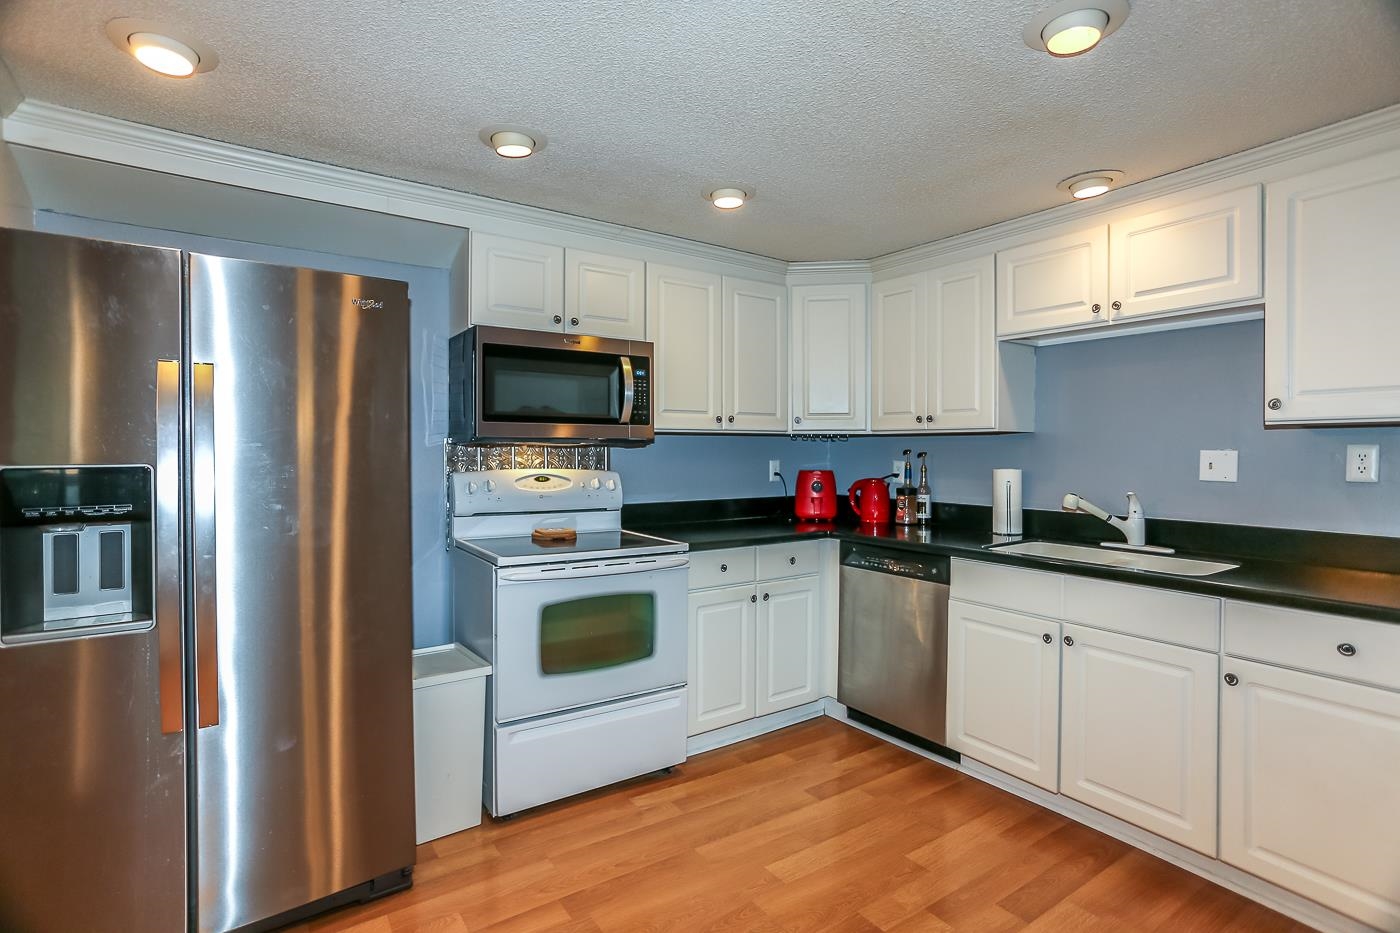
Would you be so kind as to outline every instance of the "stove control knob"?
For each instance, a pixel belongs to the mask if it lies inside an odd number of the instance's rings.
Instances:
[[[467,491],[469,495],[477,492],[478,487],[478,483],[474,481],[469,481],[467,484]]]
[[[617,488],[617,481],[614,479],[608,479],[606,482],[606,488],[611,491],[615,491]]]
[[[486,480],[483,485],[483,488],[486,493],[490,493],[494,491],[496,485],[493,480]]]

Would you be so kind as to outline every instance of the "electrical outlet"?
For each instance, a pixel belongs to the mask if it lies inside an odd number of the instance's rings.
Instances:
[[[1200,461],[1199,480],[1209,482],[1237,482],[1238,476],[1238,452],[1234,450],[1201,450],[1200,455]]]
[[[1346,481],[1350,483],[1378,483],[1379,455],[1379,445],[1348,445],[1346,460]]]
[[[768,460],[768,476],[769,482],[779,482],[779,476],[781,472],[780,460]]]

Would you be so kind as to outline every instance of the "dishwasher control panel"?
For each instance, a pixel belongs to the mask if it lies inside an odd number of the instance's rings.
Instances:
[[[941,555],[903,554],[886,549],[875,550],[856,545],[848,545],[843,549],[841,567],[913,578],[947,584],[950,576],[950,559]]]

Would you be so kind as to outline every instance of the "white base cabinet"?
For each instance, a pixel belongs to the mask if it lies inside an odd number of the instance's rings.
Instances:
[[[703,552],[692,555],[689,619],[688,687],[690,696],[687,735],[694,735],[808,703],[823,697],[824,649],[824,618],[818,542],[810,542]]]
[[[1066,623],[1063,628],[1061,767],[1061,793],[1210,856],[1216,854],[1217,708],[1219,655]]]
[[[1060,624],[1055,621],[955,600],[949,606],[948,731],[950,746],[961,753],[1049,791],[1058,791],[1059,753]]]
[[[1221,703],[1220,842],[1222,860],[1380,929],[1400,930],[1400,731],[1400,693],[1227,657]]]

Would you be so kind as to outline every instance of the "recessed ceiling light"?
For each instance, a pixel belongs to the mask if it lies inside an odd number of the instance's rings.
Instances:
[[[151,21],[126,18],[111,20],[106,27],[107,34],[116,47],[132,56],[149,69],[165,76],[182,78],[213,70],[218,62],[217,56],[209,49],[186,40],[173,37],[168,29]]]
[[[1119,28],[1128,15],[1130,9],[1127,0],[1063,0],[1043,10],[1027,24],[1023,31],[1023,38],[1027,46],[1037,50],[1045,51],[1056,57],[1073,57],[1084,53],[1095,47],[1101,40]]]
[[[1080,200],[1096,197],[1105,193],[1117,184],[1124,177],[1122,172],[1115,170],[1096,170],[1078,174],[1062,180],[1056,187],[1067,192],[1074,198]]]
[[[479,134],[480,140],[502,158],[514,160],[523,159],[541,151],[545,146],[545,136],[537,130],[515,125],[492,125],[482,129]]]
[[[739,209],[751,198],[751,194],[743,189],[731,187],[726,187],[713,190],[707,193],[706,197],[717,209],[729,211]]]

